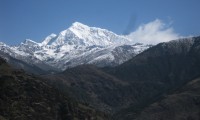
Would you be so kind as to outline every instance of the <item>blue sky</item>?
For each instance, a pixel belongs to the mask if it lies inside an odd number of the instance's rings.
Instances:
[[[87,25],[92,26],[103,28],[110,30],[118,34],[127,34],[137,29],[141,24],[145,24],[154,20],[159,19],[174,29],[175,32],[183,36],[196,35],[200,35],[200,6],[200,0],[0,0],[0,41],[12,45],[18,44],[28,38],[39,42],[43,39],[48,35],[52,33],[56,33],[57,34],[61,31],[68,28],[73,22],[77,21]]]

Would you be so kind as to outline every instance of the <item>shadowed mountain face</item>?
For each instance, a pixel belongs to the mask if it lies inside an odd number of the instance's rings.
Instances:
[[[124,120],[137,118],[140,114],[141,111],[149,105],[161,99],[165,95],[170,93],[181,87],[185,84],[191,80],[200,76],[200,39],[198,36],[193,38],[183,39],[169,42],[167,43],[161,43],[147,50],[128,61],[121,65],[116,67],[100,69],[93,66],[80,66],[64,71],[63,73],[52,75],[51,76],[49,81],[55,85],[59,88],[62,88],[62,91],[67,91],[80,101],[84,102],[102,111],[112,113],[115,119],[124,119]],[[46,77],[49,78],[48,74]]]
[[[57,90],[50,86],[39,78],[31,75],[28,75],[22,71],[13,70],[3,59],[0,59],[0,119],[3,120],[59,120],[67,120],[82,119],[80,120],[87,119],[106,119],[99,116],[97,112],[93,109],[85,105],[76,102],[70,99],[65,95],[62,94]]]
[[[127,83],[120,80],[115,77],[108,74],[104,72],[100,69],[94,66],[90,65],[84,65],[69,69],[59,74],[43,76],[46,78],[48,78],[48,82],[55,86],[62,91],[65,92],[71,96],[79,101],[90,105],[94,107],[99,110],[103,111],[107,113],[113,113],[113,111],[118,110],[120,105],[121,106],[128,106],[132,98],[127,99],[131,93],[126,91],[132,87]]]

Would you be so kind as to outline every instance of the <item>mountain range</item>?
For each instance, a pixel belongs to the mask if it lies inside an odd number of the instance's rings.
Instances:
[[[0,54],[3,59],[0,59],[0,88],[1,92],[0,101],[0,119],[39,119],[74,120],[78,119],[83,120],[87,119],[96,120],[199,120],[200,118],[200,64],[200,37],[196,37],[184,38],[154,45],[145,45],[140,43],[136,43],[125,36],[117,35],[107,30],[93,27],[89,27],[80,23],[75,22],[71,27],[63,31],[58,35],[52,34],[39,43],[29,40],[26,41],[17,46],[9,46],[3,43],[0,44]]]
[[[58,35],[52,34],[48,36],[40,43],[34,41],[29,39],[27,39],[19,45],[15,46],[9,46],[3,43],[0,43],[0,47],[1,51],[8,54],[12,57],[34,66],[36,66],[45,71],[60,71],[83,64],[93,64],[101,67],[108,66],[115,66],[123,63],[151,46],[152,45],[146,45],[139,43],[135,43],[130,39],[126,36],[118,35],[110,31],[103,29],[94,27],[90,27],[78,22],[74,22],[68,29],[61,31]]]
[[[140,115],[143,110],[150,105],[163,99],[168,95],[176,93],[179,89],[200,76],[200,61],[199,55],[200,37],[195,37],[193,38],[189,38],[171,41],[167,43],[161,43],[148,49],[134,57],[128,61],[118,66],[114,67],[109,67],[99,68],[95,66],[89,65],[84,65],[65,70],[64,72],[56,74],[46,75],[42,76],[45,78],[53,85],[57,88],[64,92],[68,93],[72,97],[76,99],[80,102],[86,103],[95,108],[99,110],[113,115],[113,119],[126,120],[140,118],[147,120]],[[182,106],[187,106],[187,102],[183,102]],[[196,116],[191,116],[191,118],[200,118]],[[193,84],[189,89],[193,89]],[[199,102],[199,98],[194,102]],[[173,120],[173,115],[169,118]],[[200,110],[195,108],[196,112]],[[185,97],[182,101],[186,101]],[[187,108],[184,112],[188,112]],[[153,115],[151,119],[155,119]],[[173,104],[179,104],[178,102]],[[167,105],[170,107],[170,104]],[[162,117],[164,120],[166,119]]]

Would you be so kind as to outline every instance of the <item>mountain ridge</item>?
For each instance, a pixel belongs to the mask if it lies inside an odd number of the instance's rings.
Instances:
[[[0,49],[4,52],[15,58],[23,61],[28,62],[37,66],[38,63],[43,63],[51,67],[59,70],[63,70],[83,64],[94,64],[101,67],[108,66],[115,66],[120,64],[150,47],[150,45],[141,44],[137,44],[128,38],[124,36],[118,35],[108,30],[94,27],[90,27],[79,22],[75,22],[67,29],[62,31],[57,35],[53,33],[46,37],[42,42],[38,43],[32,40],[27,39],[18,46],[9,46],[2,43]],[[6,49],[1,49],[3,47]]]

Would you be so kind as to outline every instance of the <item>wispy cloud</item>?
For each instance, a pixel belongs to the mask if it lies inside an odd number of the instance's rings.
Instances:
[[[128,37],[132,39],[135,42],[143,43],[148,44],[156,44],[161,42],[165,42],[176,39],[180,38],[181,36],[175,32],[174,31],[172,27],[171,28],[170,24],[166,24],[162,21],[158,19],[155,20],[146,24],[144,24],[138,27],[138,29],[137,29],[133,32],[128,35]]]

